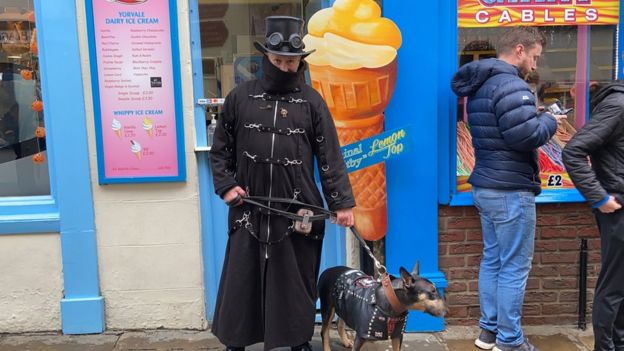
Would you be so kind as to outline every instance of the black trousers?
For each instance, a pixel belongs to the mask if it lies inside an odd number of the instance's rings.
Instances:
[[[594,351],[624,351],[624,209],[611,214],[605,214],[596,210],[595,214],[601,237],[601,261],[602,265],[595,292],[592,317],[595,342]]]

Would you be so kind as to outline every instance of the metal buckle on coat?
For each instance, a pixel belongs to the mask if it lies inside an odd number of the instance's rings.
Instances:
[[[300,221],[295,221],[294,226],[294,230],[299,233],[306,235],[310,234],[312,229],[312,223],[309,218],[315,214],[311,209],[302,208],[297,211],[297,215],[304,218]]]

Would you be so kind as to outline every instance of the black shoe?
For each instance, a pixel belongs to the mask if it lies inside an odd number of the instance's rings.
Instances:
[[[309,342],[306,342],[300,345],[291,347],[291,351],[313,351],[311,346]]]
[[[226,346],[226,347],[225,351],[245,351],[245,347],[238,347]]]

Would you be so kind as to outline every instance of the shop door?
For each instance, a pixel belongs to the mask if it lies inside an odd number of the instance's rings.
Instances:
[[[191,39],[194,83],[196,144],[195,149],[198,162],[198,172],[200,187],[200,199],[202,227],[202,242],[205,288],[205,303],[208,321],[212,319],[227,240],[227,208],[221,199],[215,195],[211,172],[209,168],[209,153],[211,142],[210,124],[213,119],[219,117],[224,98],[237,85],[244,81],[258,78],[260,74],[261,54],[255,50],[253,44],[255,40],[264,40],[264,18],[273,15],[287,15],[307,18],[321,7],[325,1],[265,0],[190,0],[191,32]],[[321,269],[344,264],[345,260],[345,235],[344,230],[327,222],[324,242]]]

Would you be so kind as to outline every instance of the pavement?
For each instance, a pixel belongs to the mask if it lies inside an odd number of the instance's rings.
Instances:
[[[220,350],[224,348],[209,331],[185,330],[162,330],[121,331],[108,331],[102,334],[90,335],[64,335],[57,333],[0,334],[0,351],[181,351]],[[435,333],[406,333],[404,339],[402,351],[478,351],[473,342],[479,331],[477,327],[448,327],[446,331]],[[586,331],[582,331],[572,326],[563,327],[557,326],[529,326],[524,329],[529,340],[542,351],[593,351],[593,338],[590,325]],[[391,346],[388,340],[365,344],[362,351],[391,351]],[[339,344],[339,339],[334,327],[331,334],[333,351],[348,351]],[[320,329],[318,327],[312,342],[314,351],[322,351]],[[258,344],[247,348],[248,351],[263,351],[263,344]],[[289,351],[289,348],[281,348],[274,351]]]

